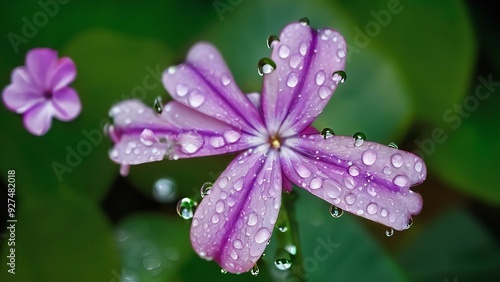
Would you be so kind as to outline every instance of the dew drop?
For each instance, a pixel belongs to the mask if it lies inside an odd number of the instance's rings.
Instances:
[[[344,71],[340,70],[335,72],[332,75],[332,80],[338,84],[339,83],[344,83],[347,77],[346,73]]]
[[[362,161],[364,164],[369,166],[370,165],[374,164],[377,158],[376,152],[374,150],[370,149],[369,149],[364,152],[363,151],[362,157]]]
[[[343,210],[334,205],[331,205],[329,209],[329,211],[332,217],[334,218],[338,218],[342,216],[344,212]]]
[[[280,259],[276,259],[274,263],[277,269],[283,271],[290,269],[292,265],[292,263],[291,259],[285,258],[278,258]]]
[[[404,160],[401,154],[397,153],[391,157],[391,161],[392,165],[396,168],[400,168],[403,164]]]
[[[321,188],[323,183],[323,179],[320,177],[316,177],[312,179],[310,183],[310,188],[313,190]]]
[[[308,18],[306,17],[304,17],[300,19],[299,22],[301,24],[304,26],[309,26],[310,22]]]
[[[357,198],[356,194],[350,193],[345,196],[345,200],[348,205],[350,205],[354,204]]]
[[[256,276],[259,274],[259,269],[257,264],[255,264],[250,271],[251,275]]]
[[[354,177],[359,175],[359,171],[358,167],[354,166],[352,166],[348,169],[350,170],[348,171],[350,175]]]
[[[156,201],[163,203],[169,203],[173,201],[175,199],[176,195],[176,186],[174,182],[170,179],[168,178],[161,178],[154,183],[153,188],[153,197],[154,197]]]
[[[384,208],[382,208],[380,214],[382,217],[387,217],[388,213],[388,211]]]
[[[227,274],[227,270],[223,268],[221,270],[222,275],[223,274]]]
[[[288,227],[285,225],[277,225],[278,230],[283,233],[288,231]]]
[[[231,82],[231,80],[227,74],[223,74],[221,77],[221,82],[223,86],[226,86],[230,84]]]
[[[152,146],[157,140],[155,135],[153,131],[147,128],[143,130],[140,135],[139,138],[142,144],[148,147]]]
[[[387,237],[389,237],[393,236],[394,232],[394,229],[393,228],[389,228],[387,229],[386,229],[385,233]]]
[[[163,111],[163,105],[161,97],[157,97],[156,99],[155,97],[154,104],[154,109],[157,114],[161,114]]]
[[[293,72],[288,76],[287,82],[287,86],[291,88],[293,88],[297,85],[298,81],[298,77],[297,73]]]
[[[255,212],[251,212],[253,213],[250,213],[248,218],[247,225],[250,226],[255,226],[257,224],[258,220],[257,214]]]
[[[416,162],[414,168],[416,172],[421,172],[423,167],[423,163],[421,161],[417,161],[419,162]]]
[[[405,228],[405,229],[409,229],[412,225],[413,223],[413,219],[411,218],[409,218],[409,220]]]
[[[213,183],[209,182],[205,182],[201,187],[200,189],[200,193],[202,198],[210,194],[211,192],[212,186],[213,188]]]
[[[290,55],[290,48],[286,45],[282,44],[279,48],[278,54],[280,58],[285,59]]]
[[[321,132],[321,134],[324,138],[325,139],[335,136],[335,135],[334,131],[330,128],[324,128]]]
[[[378,209],[378,205],[375,203],[371,203],[367,206],[366,210],[368,214],[372,215],[377,213]]]
[[[272,49],[275,45],[279,43],[280,41],[278,37],[279,36],[273,35],[269,35],[267,38],[267,45],[269,49]]]
[[[256,243],[260,244],[265,242],[270,238],[271,234],[269,230],[265,228],[260,228],[256,234],[254,239]]]
[[[181,84],[178,84],[176,87],[176,92],[179,97],[184,97],[188,92],[188,88],[185,86]]]
[[[398,149],[398,147],[396,143],[394,142],[390,142],[388,145],[388,147],[395,148],[393,149]]]
[[[229,143],[233,143],[237,141],[241,138],[241,134],[237,131],[233,130],[228,130],[223,133],[223,135],[225,140]]]
[[[343,49],[339,49],[337,52],[337,56],[342,59],[343,58],[345,58],[346,54],[345,50]]]
[[[393,183],[398,186],[401,187],[405,187],[408,183],[408,178],[406,176],[402,175],[398,175],[393,179]]]
[[[366,139],[365,133],[364,135],[362,132],[357,132],[353,135],[354,141],[354,145],[357,146],[361,146]]]
[[[265,74],[270,74],[276,67],[276,65],[274,61],[268,58],[263,58],[259,60],[257,68],[258,72],[258,74],[262,76]]]
[[[219,136],[213,136],[209,138],[209,143],[212,147],[217,148],[219,148],[225,145],[225,141],[224,141],[223,137]]]
[[[233,244],[233,247],[236,249],[241,250],[243,248],[243,244],[241,240],[237,239],[236,239]]]
[[[318,95],[319,95],[321,99],[325,100],[326,99],[332,94],[332,90],[329,87],[325,86],[321,86],[318,91]]]
[[[196,90],[193,90],[189,95],[188,101],[189,99],[189,103],[192,107],[196,108],[200,106],[204,103],[205,99],[205,96]]]
[[[147,256],[143,259],[143,265],[146,270],[151,271],[156,269],[160,267],[161,265],[161,257],[158,255],[154,253]]]
[[[197,205],[197,203],[191,199],[189,198],[182,198],[177,204],[176,210],[179,215],[180,216],[185,219],[191,219],[194,215],[194,211]]]
[[[324,85],[323,84],[325,81],[326,76],[325,75],[324,71],[320,70],[322,71],[319,71],[316,75],[315,81],[318,86]]]
[[[310,177],[312,173],[308,168],[301,164],[299,164],[296,169],[296,170],[300,177],[302,177],[304,179]]]
[[[296,246],[292,244],[289,244],[285,246],[285,250],[292,255],[296,255],[297,253],[297,248]]]

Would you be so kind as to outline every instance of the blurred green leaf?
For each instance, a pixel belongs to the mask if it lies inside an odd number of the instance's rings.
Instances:
[[[447,279],[451,281],[498,281],[500,277],[498,270],[500,263],[500,247],[492,235],[488,233],[482,225],[468,212],[460,209],[448,211],[438,217],[406,248],[400,252],[399,259],[410,277],[412,277],[412,281],[443,281]]]
[[[498,205],[500,204],[500,186],[496,184],[497,178],[496,172],[493,168],[498,167],[498,158],[500,154],[498,143],[500,139],[500,132],[496,130],[500,116],[498,109],[500,102],[500,96],[495,93],[498,89],[498,80],[490,75],[480,77],[473,86],[474,92],[458,104],[461,110],[452,106],[448,112],[449,122],[446,127],[441,128],[446,136],[438,141],[430,138],[421,140],[421,147],[427,149],[427,161],[432,171],[457,188],[483,200]],[[496,85],[490,85],[490,89],[484,87],[483,81],[495,81]]]
[[[16,268],[16,274],[12,275],[6,271],[6,258],[9,253],[9,247],[3,242],[1,261],[3,266],[0,275],[0,280],[6,281],[109,281],[113,277],[111,271],[119,267],[119,263],[116,248],[108,223],[94,204],[85,199],[68,196],[48,196],[34,199],[25,199],[16,203],[15,244]]]
[[[459,100],[464,96],[471,78],[472,69],[475,57],[475,46],[470,19],[463,1],[414,1],[380,0],[367,2],[360,0],[340,0],[341,6],[354,20],[354,25],[346,36],[348,41],[351,45],[351,59],[354,60],[368,48],[378,49],[386,55],[388,60],[393,61],[398,67],[403,80],[407,84],[410,95],[415,113],[418,118],[435,125],[443,125],[443,113],[455,102]]]

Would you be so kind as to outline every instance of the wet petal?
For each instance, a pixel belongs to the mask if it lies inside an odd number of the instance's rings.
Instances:
[[[410,153],[367,141],[359,146],[354,146],[354,138],[350,137],[336,136],[325,139],[320,134],[304,135],[300,138],[291,138],[286,141],[286,146],[290,146],[295,149],[283,148],[281,161],[284,166],[285,175],[296,184],[317,196],[340,208],[355,214],[383,224],[398,230],[404,230],[409,223],[413,214],[418,214],[422,207],[422,198],[408,188],[420,183],[426,179],[426,167],[421,159]]]
[[[187,106],[207,115],[223,121],[242,131],[248,133],[263,130],[262,122],[258,112],[247,97],[243,94],[236,84],[232,76],[220,54],[212,45],[205,43],[199,43],[190,49],[185,63],[179,65],[168,69],[163,73],[163,81],[164,85],[174,99]]]
[[[74,119],[80,114],[81,110],[81,104],[80,99],[77,93],[74,89],[69,87],[66,87],[61,89],[54,92],[53,93],[52,103],[55,110],[54,115],[59,119],[63,121],[69,121]]]
[[[57,51],[51,49],[45,48],[36,48],[31,50],[27,53],[26,60],[26,66],[31,75],[36,82],[39,89],[46,91],[50,90],[49,85],[50,71],[51,73],[52,69],[57,63],[58,58]]]
[[[23,120],[25,128],[31,133],[38,136],[44,135],[51,127],[52,118],[54,110],[51,104],[52,103],[42,102],[34,106],[29,109],[23,116]]]
[[[62,57],[64,58],[59,59],[52,70],[49,79],[49,87],[52,91],[56,91],[68,85],[75,79],[76,75],[76,67],[72,59],[66,57]]]
[[[249,271],[261,256],[271,236],[279,211],[281,200],[281,171],[279,161],[276,153],[272,151],[266,156],[267,147],[263,146],[259,149],[247,151],[234,160],[215,182],[210,194],[204,198],[198,207],[193,218],[191,229],[191,241],[194,249],[202,257],[208,260],[214,260],[223,268],[232,273],[241,273]]]
[[[114,124],[109,129],[109,134],[115,143],[114,147],[109,151],[109,155],[112,160],[121,164],[137,164],[162,160],[169,150],[173,137],[178,133],[178,129],[141,102],[137,100],[127,100],[114,105],[110,110],[109,115],[113,120]]]
[[[262,106],[265,122],[269,130],[274,134],[279,128],[282,136],[290,136],[300,132],[312,123],[326,105],[339,82],[332,79],[333,73],[344,69],[346,54],[346,44],[342,36],[336,31],[329,29],[322,29],[318,31],[298,23],[294,23],[285,27],[281,33],[279,42],[273,48],[272,59],[276,64],[276,70],[264,76]]]
[[[176,141],[173,147],[171,158],[175,159],[182,158],[188,158],[202,156],[215,155],[244,150],[252,146],[258,145],[263,142],[258,138],[242,132],[238,129],[228,124],[199,112],[176,101],[173,101],[166,104],[162,113],[163,118],[173,125],[181,129],[179,134],[175,138]]]

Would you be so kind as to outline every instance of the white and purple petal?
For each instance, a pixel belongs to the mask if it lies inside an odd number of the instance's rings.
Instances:
[[[3,91],[2,97],[5,105],[11,110],[17,113],[24,113],[30,108],[37,104],[46,100],[43,94],[43,91],[39,89],[30,73],[29,73],[25,67],[17,67],[12,71],[11,80],[12,81]]]
[[[41,102],[33,106],[23,114],[23,122],[26,129],[31,133],[38,136],[44,135],[51,127],[53,112],[54,114],[54,109],[50,103],[45,102]]]
[[[64,57],[59,59],[52,69],[49,75],[48,82],[48,88],[54,91],[60,90],[68,85],[75,79],[76,75],[76,67],[72,59],[67,57]]]
[[[346,44],[344,38],[336,31],[328,29],[315,30],[300,23],[292,23],[282,30],[279,43],[274,45],[271,59],[276,63],[276,70],[264,76],[262,104],[262,110],[267,128],[274,135],[279,130],[282,137],[291,136],[302,131],[310,125],[321,112],[329,100],[339,81],[332,79],[334,73],[344,69],[346,54]]]
[[[281,202],[281,170],[278,155],[275,151],[267,152],[266,146],[262,146],[256,149],[250,149],[239,155],[220,176],[214,184],[209,195],[205,196],[197,209],[193,218],[191,229],[191,242],[194,249],[201,257],[210,260],[214,260],[224,269],[232,273],[241,273],[249,271],[263,254],[276,222]]]
[[[79,97],[77,93],[73,88],[69,87],[64,87],[64,88],[57,90],[53,92],[52,100],[52,104],[54,109],[54,116],[60,120],[65,121],[69,121],[74,119],[80,114],[81,110],[81,102]]]
[[[181,103],[206,115],[225,122],[238,129],[247,133],[263,132],[264,127],[259,114],[251,102],[241,91],[236,84],[232,76],[220,54],[213,46],[207,43],[198,43],[190,50],[184,63],[177,66],[168,68],[163,74],[163,81],[164,85],[174,99]]]
[[[56,66],[58,59],[57,51],[47,48],[36,48],[29,51],[26,56],[26,65],[27,69],[33,78],[39,90],[44,91],[49,91],[53,90],[49,87],[50,82],[50,78],[54,67]]]
[[[325,139],[319,134],[301,136],[287,139],[282,152],[281,161],[285,175],[297,185],[307,190],[313,194],[342,209],[380,223],[398,230],[403,230],[410,224],[412,215],[419,213],[422,207],[422,200],[419,194],[413,192],[409,188],[424,181],[426,176],[426,167],[421,159],[410,153],[367,141],[358,146],[354,146],[354,138],[350,137],[336,136]]]

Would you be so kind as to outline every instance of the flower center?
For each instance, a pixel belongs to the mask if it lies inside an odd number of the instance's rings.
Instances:
[[[281,143],[279,138],[275,136],[272,136],[270,139],[270,143],[273,148],[275,149],[279,149],[281,147]]]
[[[44,98],[48,99],[52,99],[53,95],[51,91],[46,91],[43,93],[44,97]]]

